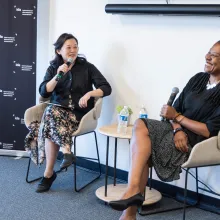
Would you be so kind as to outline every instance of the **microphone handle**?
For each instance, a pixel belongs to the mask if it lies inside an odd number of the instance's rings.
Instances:
[[[61,71],[57,74],[60,76],[61,79],[63,77],[64,73],[63,71]]]
[[[177,94],[175,93],[171,93],[171,94],[167,103],[167,105],[172,106],[173,103]],[[161,121],[166,121],[168,120],[163,117],[161,117]]]
[[[171,93],[170,97],[167,103],[167,105],[172,106],[173,103],[177,94],[175,93]]]
[[[163,117],[161,117],[160,121],[165,121],[167,120]]]
[[[65,72],[61,71],[58,73],[59,79],[61,79],[63,77],[64,73]],[[68,67],[72,64],[72,62],[68,62],[66,63]]]

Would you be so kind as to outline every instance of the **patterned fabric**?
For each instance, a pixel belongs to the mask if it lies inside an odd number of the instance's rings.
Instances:
[[[28,125],[29,132],[26,137],[24,141],[25,145],[24,147],[25,149],[29,154],[33,162],[37,165],[38,165],[38,147],[37,143],[39,127],[40,126],[40,122],[36,121],[32,121],[34,122],[31,122],[29,126]]]
[[[49,105],[45,110],[41,122],[32,122],[28,128],[30,130],[28,134],[25,139],[25,148],[29,153],[32,160],[36,165],[42,164],[45,158],[45,138],[49,139],[56,144],[69,150],[70,150],[73,143],[72,138],[74,132],[78,129],[79,123],[76,119],[75,115],[73,114],[71,110],[57,106],[53,105]]]
[[[168,182],[179,179],[180,177],[180,173],[182,172],[181,167],[181,166],[188,158],[190,154],[192,148],[189,144],[188,146],[189,148],[189,152],[185,153],[182,152],[177,149],[176,148],[173,139],[173,130],[172,126],[169,122],[165,122],[151,119],[142,119],[148,129],[151,142],[152,152],[151,158],[152,162],[152,164],[159,178],[163,181]]]

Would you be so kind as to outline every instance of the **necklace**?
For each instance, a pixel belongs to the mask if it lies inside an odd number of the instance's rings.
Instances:
[[[210,82],[210,80],[209,80],[206,86],[207,91],[208,90],[213,88],[217,86],[220,81],[220,80],[212,84]]]

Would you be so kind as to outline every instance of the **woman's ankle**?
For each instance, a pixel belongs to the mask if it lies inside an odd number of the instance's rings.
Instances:
[[[135,220],[136,218],[136,214],[137,210],[136,207],[130,207],[126,210],[124,211],[123,212],[119,220]]]
[[[135,188],[137,187],[133,188],[128,186],[125,192],[122,196],[121,199],[127,199],[139,193],[140,193],[140,191],[139,187]]]
[[[126,192],[128,192],[135,195],[136,194],[140,192],[140,187],[137,185],[128,185]]]
[[[47,178],[51,178],[53,174],[53,171],[45,171],[44,173],[44,177]]]
[[[63,154],[71,154],[71,151],[67,149],[62,149]]]

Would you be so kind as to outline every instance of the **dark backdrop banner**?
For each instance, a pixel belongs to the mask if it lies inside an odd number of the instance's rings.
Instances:
[[[36,41],[37,29],[37,0],[0,0],[0,149],[15,150],[24,150],[24,139],[28,131],[24,124],[24,114],[25,110],[36,103]]]

